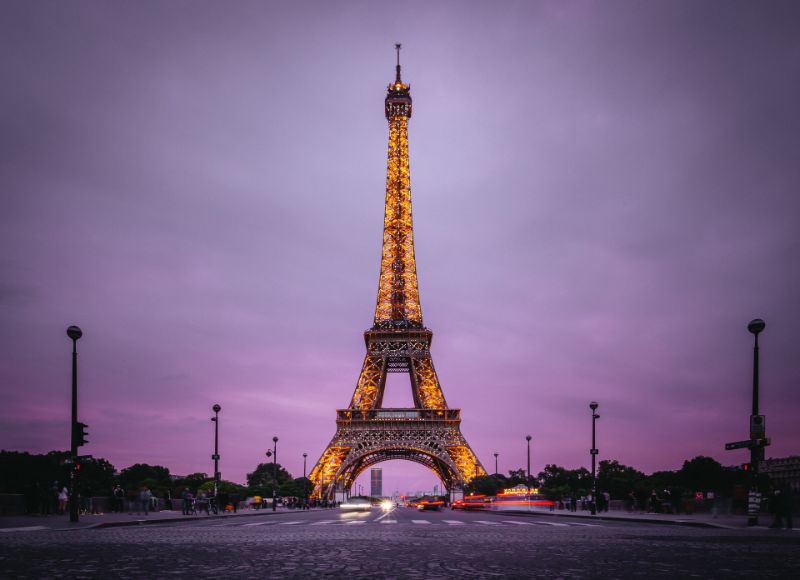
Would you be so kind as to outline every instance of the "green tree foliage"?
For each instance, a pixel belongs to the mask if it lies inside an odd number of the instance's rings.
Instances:
[[[258,465],[254,472],[247,474],[247,484],[248,492],[253,495],[260,495],[266,497],[271,497],[273,488],[273,462],[266,462]],[[280,496],[280,489],[293,479],[290,473],[278,463],[275,465],[277,485],[276,494]]]
[[[726,487],[728,483],[728,473],[723,466],[712,458],[704,456],[698,456],[690,460],[685,461],[682,467],[677,474],[677,479],[678,483],[688,490],[701,491],[719,491]]]
[[[184,489],[187,488],[194,494],[209,481],[213,482],[213,478],[209,478],[208,474],[201,472],[196,472],[183,477],[178,477],[174,479],[171,486],[173,497],[180,497]]]
[[[220,480],[218,487],[218,492],[230,494],[236,493],[243,497],[247,490],[245,486],[226,480]],[[214,487],[214,481],[212,477],[196,488],[190,488],[190,490],[204,491],[208,494],[212,494]],[[180,488],[181,491],[184,488]]]
[[[172,482],[169,471],[166,467],[161,466],[137,463],[122,470],[119,475],[119,481],[123,488],[130,494],[140,489],[141,487],[146,486],[157,495],[163,495],[172,486]]]
[[[508,486],[507,480],[502,474],[494,474],[492,475],[480,476],[475,478],[465,485],[465,492],[469,494],[491,495],[495,495]]]
[[[632,491],[642,490],[646,478],[645,474],[631,467],[621,464],[616,460],[603,460],[599,462],[598,477],[598,482],[597,487],[599,492],[608,491],[613,499],[627,498],[629,493]]]
[[[538,478],[541,485],[541,492],[550,499],[557,499],[564,496],[582,496],[588,494],[591,489],[592,480],[591,475],[588,470],[582,467],[577,469],[571,470],[552,464],[548,464],[543,471],[539,473]]]
[[[52,451],[44,455],[34,455],[24,452],[1,451],[0,456],[0,471],[3,475],[0,479],[0,493],[21,493],[31,497],[49,490],[56,480],[62,486],[68,483],[70,474],[69,451]],[[79,489],[82,495],[89,496],[110,495],[113,484],[115,467],[103,458],[86,458],[79,460]]]

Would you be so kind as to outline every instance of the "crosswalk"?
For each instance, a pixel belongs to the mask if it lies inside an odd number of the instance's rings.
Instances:
[[[213,525],[224,525],[228,527],[256,528],[266,526],[357,526],[368,525],[395,525],[400,524],[426,526],[462,527],[466,526],[501,527],[519,527],[524,526],[561,528],[578,527],[602,527],[601,524],[576,522],[565,523],[542,520],[457,520],[446,519],[438,520],[419,519],[400,520],[385,517],[374,519],[328,519],[316,521],[291,520],[287,521],[278,521],[271,519],[263,521],[243,523],[239,522],[226,522],[222,524],[209,524]]]

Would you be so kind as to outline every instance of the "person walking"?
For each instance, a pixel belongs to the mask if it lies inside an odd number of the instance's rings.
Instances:
[[[139,503],[141,508],[144,512],[146,516],[149,515],[149,511],[152,497],[152,493],[147,486],[143,486],[139,494]],[[137,510],[137,514],[139,513]]]
[[[69,494],[66,486],[64,486],[58,493],[57,497],[58,501],[58,514],[62,515],[66,512],[68,505]]]
[[[188,488],[184,488],[181,496],[182,498],[182,511],[183,515],[190,515],[192,508],[192,495]]]
[[[791,530],[793,529],[793,521],[792,517],[793,515],[794,501],[793,492],[787,484],[782,487],[782,498],[781,503],[782,513],[782,517],[785,522],[786,529]]]
[[[118,513],[122,513],[124,510],[124,504],[125,492],[123,488],[118,484],[113,488],[112,495],[112,512]]]

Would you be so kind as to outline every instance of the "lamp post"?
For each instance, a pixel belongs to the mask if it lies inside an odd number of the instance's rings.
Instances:
[[[276,512],[276,497],[277,475],[277,462],[276,464],[277,456],[277,447],[278,437],[274,435],[273,439],[273,493],[272,510]]]
[[[77,326],[73,325],[67,328],[67,335],[73,342],[72,358],[71,411],[71,453],[69,501],[69,513],[71,522],[79,522],[79,514],[77,480],[78,475],[76,471],[77,453],[77,449],[82,438],[83,425],[80,429],[81,433],[79,435],[78,416],[77,387],[77,340],[82,337],[82,330]]]
[[[526,436],[527,446],[527,474],[526,483],[528,498],[528,507],[530,510],[530,449],[530,443],[532,438],[530,434]]]
[[[598,453],[598,449],[596,447],[596,421],[600,416],[596,412],[599,405],[594,400],[589,405],[592,412],[592,447],[590,451],[592,462],[592,500],[590,504],[591,508],[591,514],[596,515],[597,494],[596,465],[596,457]]]
[[[210,419],[214,424],[215,429],[214,444],[214,453],[211,458],[214,462],[214,494],[215,502],[218,495],[218,491],[220,478],[219,467],[218,463],[220,458],[218,450],[218,430],[219,420],[218,415],[221,409],[220,404],[215,404],[212,409],[216,415]]]
[[[766,323],[761,319],[754,319],[748,325],[748,331],[754,334],[752,410],[750,420],[750,440],[763,440],[765,433],[765,424],[764,417],[759,414],[759,350],[758,335],[765,329]],[[749,501],[747,526],[754,526],[758,524],[758,514],[760,503],[758,495],[758,476],[760,463],[764,455],[764,447],[763,442],[750,446],[751,456],[750,462],[751,484],[751,494],[755,494],[754,501]]]
[[[304,510],[308,502],[307,497],[307,488],[306,469],[306,465],[307,453],[303,453],[303,483],[304,487],[303,492],[303,508]]]
[[[497,452],[494,453],[495,461],[495,474],[496,476],[499,472],[498,471],[498,459],[499,453]]]

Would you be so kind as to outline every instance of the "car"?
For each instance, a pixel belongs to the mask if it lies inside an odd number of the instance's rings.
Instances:
[[[444,504],[444,502],[440,500],[423,500],[417,503],[417,509],[421,511],[434,510],[438,510],[442,508]]]
[[[372,508],[371,503],[368,499],[362,498],[350,498],[340,504],[340,509],[347,511],[368,511]]]
[[[491,501],[491,499],[483,495],[471,495],[463,498],[463,499],[454,501],[451,505],[451,509],[456,510],[456,509],[469,510],[479,510],[488,508]]]

